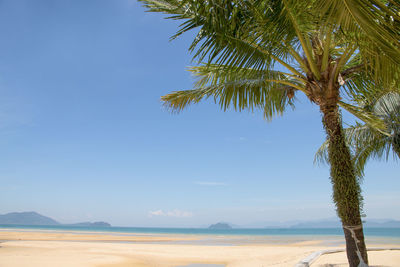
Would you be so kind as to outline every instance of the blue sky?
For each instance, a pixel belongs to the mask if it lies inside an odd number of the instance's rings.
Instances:
[[[226,221],[240,225],[261,225],[269,221],[305,220],[334,217],[335,213],[331,198],[331,186],[327,167],[313,165],[314,153],[324,139],[319,110],[300,95],[295,109],[267,123],[258,112],[223,112],[211,100],[193,106],[178,114],[172,114],[162,106],[159,97],[175,90],[190,89],[193,81],[185,68],[191,64],[191,56],[187,50],[193,35],[188,34],[170,43],[168,38],[175,33],[178,23],[163,19],[161,14],[145,13],[139,2],[128,0],[36,0],[1,0],[0,5],[0,182],[0,213],[19,211],[36,211],[65,223],[102,220],[121,226],[201,226],[220,221]],[[400,185],[398,161],[369,162],[363,186],[366,218],[389,218],[400,219]]]

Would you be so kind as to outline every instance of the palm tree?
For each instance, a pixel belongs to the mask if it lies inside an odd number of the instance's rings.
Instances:
[[[216,0],[201,1],[191,0],[140,0],[149,11],[167,13],[171,19],[184,20],[173,39],[188,31],[199,28],[197,35],[189,49],[200,63],[189,70],[198,78],[193,90],[177,91],[162,97],[165,105],[174,110],[180,111],[192,103],[197,103],[203,99],[211,97],[225,110],[231,107],[238,110],[247,109],[261,109],[267,119],[283,113],[287,107],[295,105],[295,93],[303,93],[314,103],[319,106],[324,127],[329,141],[328,156],[331,167],[330,175],[333,186],[333,199],[336,205],[338,215],[341,219],[346,242],[347,254],[350,266],[367,266],[368,261],[361,218],[362,195],[351,158],[350,151],[345,141],[339,109],[339,105],[346,107],[352,112],[359,113],[357,109],[341,101],[345,96],[370,87],[373,83],[393,81],[399,65],[396,57],[390,57],[388,52],[396,51],[397,47],[381,48],[362,31],[356,32],[344,31],[341,25],[330,23],[321,23],[321,14],[310,1],[284,0],[256,1],[238,1]],[[381,61],[386,63],[386,68],[392,68],[385,76],[381,75],[372,77],[369,73],[381,73]],[[363,120],[372,123],[370,114],[363,114]]]
[[[368,160],[372,158],[380,159],[384,158],[388,159],[391,151],[392,151],[395,158],[400,159],[400,93],[394,92],[388,92],[379,97],[375,97],[369,100],[365,98],[359,102],[365,112],[371,112],[385,124],[385,130],[377,129],[368,124],[357,122],[354,126],[344,129],[346,142],[350,147],[353,153],[353,158],[356,170],[356,172],[360,177],[364,175],[364,168]],[[326,141],[319,149],[316,154],[316,161],[324,162],[328,162],[327,157],[327,150],[328,142]]]

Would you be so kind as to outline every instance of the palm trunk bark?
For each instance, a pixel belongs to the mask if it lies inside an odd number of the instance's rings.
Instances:
[[[361,216],[362,200],[360,185],[355,174],[350,152],[345,142],[340,115],[335,100],[334,103],[325,103],[319,106],[323,116],[323,122],[329,141],[329,160],[331,167],[330,174],[333,187],[333,197],[337,210],[338,215],[341,219],[346,242],[346,249],[349,266],[354,267],[368,266],[368,260],[366,247],[364,239]]]
[[[400,160],[400,134],[396,134],[398,135],[395,135],[393,142],[393,149],[397,155]]]

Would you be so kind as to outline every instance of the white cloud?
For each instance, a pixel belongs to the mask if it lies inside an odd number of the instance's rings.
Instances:
[[[221,182],[216,182],[202,181],[198,181],[193,183],[197,185],[210,186],[225,186],[228,184]]]
[[[149,215],[150,217],[155,216],[164,216],[164,212],[161,210],[158,210],[154,211],[149,211]]]
[[[174,217],[182,218],[193,217],[193,213],[188,211],[183,211],[176,209],[175,209],[171,211],[156,210],[154,211],[149,211],[149,217],[157,216]]]

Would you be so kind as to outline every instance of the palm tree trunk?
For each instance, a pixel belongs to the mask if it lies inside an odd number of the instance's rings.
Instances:
[[[323,115],[323,122],[329,141],[329,160],[331,168],[330,172],[331,180],[333,187],[333,199],[337,209],[337,213],[341,220],[346,242],[346,248],[348,261],[350,267],[357,267],[368,266],[368,260],[362,225],[361,215],[362,199],[360,186],[354,171],[354,167],[351,158],[350,152],[345,142],[342,126],[341,119],[336,101],[331,101],[335,103],[325,103],[320,105],[320,109]]]
[[[393,143],[393,149],[397,155],[400,160],[400,134],[397,134],[394,138],[392,145]]]

